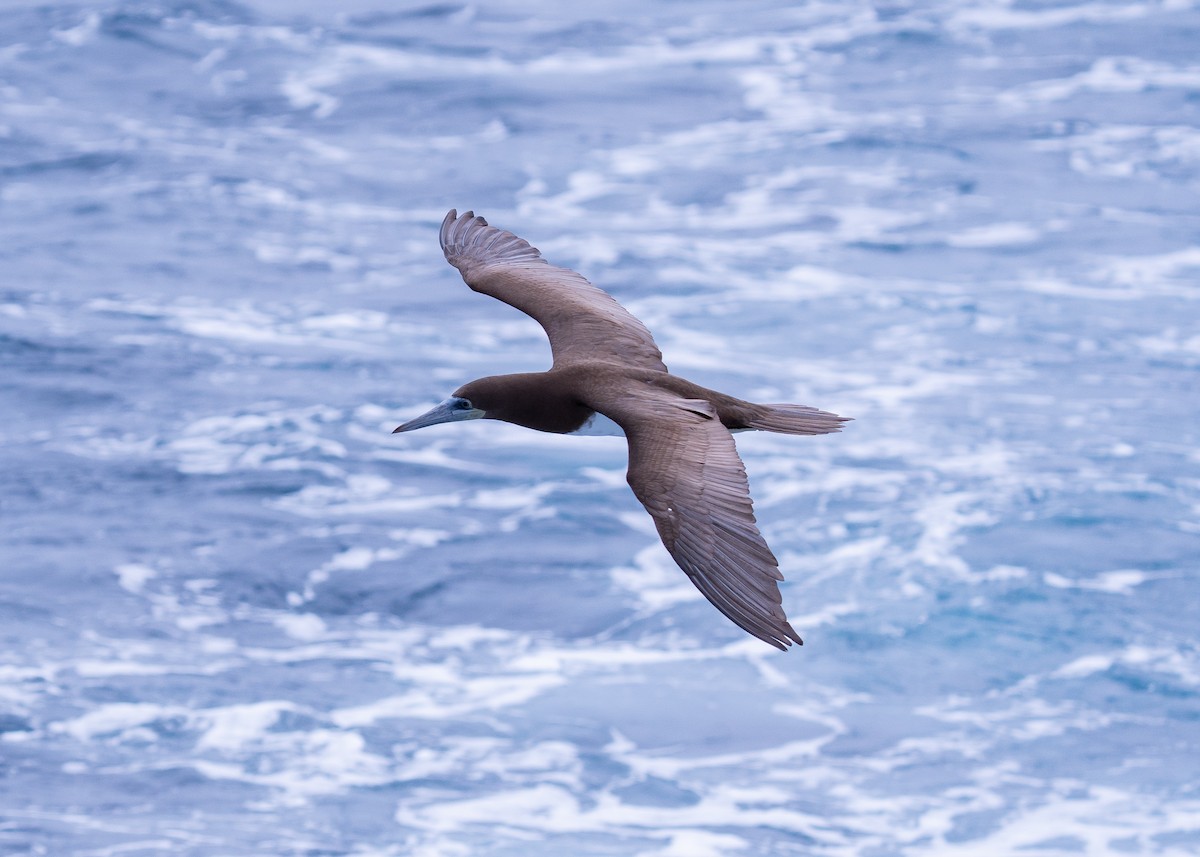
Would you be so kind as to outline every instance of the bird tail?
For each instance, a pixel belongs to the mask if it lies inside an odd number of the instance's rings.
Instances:
[[[786,404],[764,404],[756,406],[756,412],[746,422],[748,428],[795,435],[814,435],[839,432],[843,423],[853,419],[807,406]]]

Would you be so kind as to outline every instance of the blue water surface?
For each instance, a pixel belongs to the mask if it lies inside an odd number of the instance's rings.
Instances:
[[[1192,0],[786,2],[459,2],[152,0],[75,3],[7,1],[0,12],[0,853],[19,855],[637,855],[643,857],[742,855],[1195,855],[1200,849],[1200,51],[1200,10]],[[807,644],[784,655],[745,635],[706,603],[673,564],[624,481],[624,441],[546,436],[487,421],[391,436],[392,428],[478,375],[545,369],[550,349],[533,321],[466,288],[438,251],[437,227],[449,207],[472,208],[608,289],[652,328],[673,372],[750,399],[807,403],[855,417],[842,434],[815,438],[739,434],[762,529],[782,561],[784,605]]]

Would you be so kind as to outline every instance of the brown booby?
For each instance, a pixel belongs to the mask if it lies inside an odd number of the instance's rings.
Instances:
[[[669,373],[649,330],[609,295],[572,270],[548,264],[528,242],[468,212],[461,217],[452,209],[441,224],[440,242],[447,261],[459,270],[468,287],[511,305],[539,322],[550,339],[553,361],[550,371],[485,377],[463,385],[438,406],[394,429],[398,433],[446,422],[483,418],[500,420],[544,432],[625,435],[629,449],[628,484],[651,516],[664,545],[701,593],[728,618],[754,636],[781,649],[802,641],[782,610],[778,563],[756,526],[746,473],[735,447],[732,431],[759,430],[804,435],[837,432],[848,418],[799,404],[754,404],[700,386]]]

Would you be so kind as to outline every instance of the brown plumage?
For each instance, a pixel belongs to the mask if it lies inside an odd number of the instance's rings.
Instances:
[[[600,414],[612,421],[627,438],[629,449],[628,483],[653,519],[667,550],[705,597],[726,616],[749,633],[781,649],[802,642],[781,608],[779,564],[757,529],[744,468],[730,431],[755,429],[793,434],[823,434],[838,431],[847,418],[813,408],[790,404],[755,404],[713,391],[669,373],[649,330],[610,296],[573,271],[549,265],[529,243],[468,212],[461,217],[452,209],[443,222],[439,239],[446,257],[472,289],[496,298],[532,316],[547,331],[554,363],[548,372],[487,377],[466,384],[435,409],[395,429],[402,432],[442,422],[484,417],[555,433],[587,432]]]

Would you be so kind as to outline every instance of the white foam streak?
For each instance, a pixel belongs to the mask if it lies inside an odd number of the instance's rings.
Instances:
[[[1023,223],[994,223],[986,226],[976,227],[948,236],[947,243],[954,247],[977,249],[997,247],[1009,247],[1026,245],[1038,240],[1041,236],[1041,231]]]
[[[397,822],[420,829],[443,830],[498,827],[508,830],[533,830],[553,832],[600,832],[630,835],[649,832],[656,834],[693,833],[700,837],[711,827],[753,828],[765,826],[807,834],[826,844],[836,844],[838,837],[821,832],[820,818],[797,810],[772,807],[762,809],[765,799],[779,801],[780,793],[774,790],[753,790],[718,786],[692,807],[655,807],[625,803],[608,794],[602,794],[593,802],[584,803],[566,787],[546,783],[457,801],[447,801],[418,808],[401,806],[396,813]]]
[[[296,710],[292,704],[280,701],[234,705],[201,713],[197,717],[207,723],[207,727],[196,744],[196,748],[201,751],[209,749],[225,752],[237,752],[254,742],[259,741],[278,720],[282,712]]]
[[[996,520],[995,515],[981,507],[983,498],[972,492],[958,492],[929,497],[913,515],[923,530],[912,553],[913,559],[930,568],[946,570],[962,578],[969,574],[969,566],[956,553],[956,549],[964,540],[963,530],[991,523]]]
[[[366,750],[365,740],[358,733],[333,730],[316,729],[305,732],[291,732],[268,736],[259,740],[259,752],[267,753],[283,762],[283,768],[262,774],[251,767],[238,764],[198,760],[192,764],[198,771],[211,779],[240,781],[269,787],[277,792],[277,800],[287,804],[300,804],[312,797],[342,793],[351,788],[366,788],[385,784],[391,781],[389,760]]]
[[[339,553],[307,576],[303,594],[292,606],[296,606],[315,597],[317,587],[325,583],[336,573],[362,571],[377,563],[395,560],[404,555],[405,551],[391,548],[373,549],[362,547],[354,547]],[[317,639],[324,633],[324,623],[316,616],[291,616],[277,621],[287,632],[300,639]]]
[[[1182,801],[1166,814],[1156,810],[1153,799],[1132,791],[1068,780],[1057,782],[1054,792],[1045,803],[1020,807],[1007,814],[1002,825],[966,843],[948,842],[940,836],[935,846],[924,852],[937,857],[974,857],[981,854],[1056,854],[1065,852],[1101,855],[1119,853],[1129,848],[1170,857],[1187,857],[1190,849],[1157,844],[1156,838],[1171,831],[1188,829],[1200,815],[1200,801]]]
[[[187,716],[189,712],[185,709],[175,706],[165,706],[154,703],[109,703],[71,720],[51,724],[50,731],[67,733],[78,741],[85,742],[101,737],[123,733],[156,720]]]
[[[1088,70],[1067,78],[1034,82],[1001,94],[1000,102],[1023,107],[1030,103],[1043,103],[1065,100],[1081,92],[1122,93],[1136,93],[1152,88],[1174,88],[1193,89],[1200,86],[1200,66],[1178,67],[1134,57],[1104,57],[1096,60]]]
[[[662,849],[638,852],[637,857],[725,857],[734,852],[748,847],[750,843],[743,838],[727,834],[700,830],[667,831],[668,844]]]
[[[1127,179],[1150,178],[1173,165],[1186,165],[1200,162],[1200,130],[1187,126],[1151,126],[1124,124],[1110,124],[1066,136],[1035,141],[1032,145],[1035,151],[1059,151],[1067,153],[1070,169],[1085,175]]]
[[[1200,245],[1164,254],[1151,256],[1117,258],[1109,261],[1097,272],[1099,276],[1118,284],[1133,287],[1140,287],[1157,285],[1183,273],[1200,269]]]
[[[340,416],[339,412],[320,406],[227,416],[206,417],[184,426],[177,437],[165,443],[165,455],[177,458],[179,470],[184,473],[219,474],[242,470],[279,469],[314,469],[331,476],[341,476],[341,468],[321,462],[323,458],[339,459],[346,456],[346,449],[341,443],[322,436],[322,424]]]
[[[649,613],[667,609],[677,604],[702,599],[702,595],[673,562],[661,544],[653,544],[637,553],[632,567],[616,567],[609,573],[615,584],[635,594],[644,611]]]
[[[441,685],[429,684],[366,705],[338,710],[331,713],[332,721],[343,727],[367,725],[383,719],[408,718],[437,720],[489,713],[527,702],[549,689],[565,683],[563,678],[547,674],[511,675],[495,678],[465,678],[443,673]],[[422,671],[423,678],[428,682],[437,677],[437,672]]]
[[[1140,671],[1147,671],[1171,677],[1188,687],[1200,687],[1200,669],[1195,658],[1189,658],[1181,652],[1165,648],[1134,645],[1115,653],[1086,655],[1073,660],[1052,673],[1051,677],[1061,679],[1078,679],[1109,670],[1117,666]]]
[[[1073,588],[1127,596],[1132,594],[1136,587],[1156,577],[1136,569],[1124,569],[1105,572],[1091,579],[1074,579],[1048,571],[1044,576],[1045,582],[1050,586],[1061,589],[1069,589]]]
[[[147,566],[135,563],[128,563],[117,566],[114,570],[118,578],[119,585],[128,592],[136,594],[141,592],[147,582],[157,576],[156,570]]]
[[[436,495],[423,494],[417,491],[394,487],[388,479],[370,474],[350,474],[342,486],[310,485],[293,494],[272,503],[276,507],[304,517],[323,518],[329,515],[348,518],[456,507],[463,503],[463,495],[459,493]]]
[[[1129,21],[1146,17],[1154,7],[1147,3],[1108,4],[1094,3],[1085,3],[1046,8],[1014,8],[1011,0],[966,4],[953,11],[948,21],[949,27],[962,31],[976,30],[1035,29],[1057,28],[1080,23],[1099,24]]]
[[[195,337],[250,344],[330,349],[369,354],[383,353],[382,346],[366,340],[370,335],[384,332],[388,325],[387,317],[375,311],[352,310],[335,313],[318,313],[306,316],[253,305],[248,302],[219,306],[191,301],[159,302],[145,300],[100,298],[89,301],[86,306],[89,311],[163,320],[171,328]],[[298,264],[321,262],[336,270],[354,268],[358,262],[322,248],[299,248],[266,244],[259,244],[256,250],[264,261]]]

